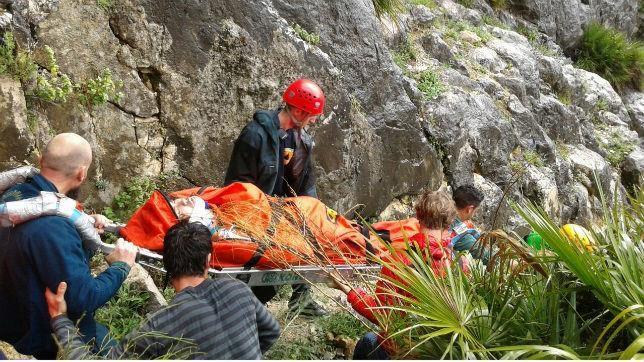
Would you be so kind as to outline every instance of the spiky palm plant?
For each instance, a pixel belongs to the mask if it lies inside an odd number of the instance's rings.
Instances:
[[[512,358],[520,359],[637,358],[644,347],[644,338],[641,334],[644,320],[644,265],[643,224],[644,194],[640,189],[626,206],[614,200],[610,205],[600,193],[604,208],[603,229],[593,233],[594,250],[590,251],[567,238],[544,212],[532,203],[516,207],[517,211],[544,239],[552,250],[545,252],[528,252],[519,245],[520,241],[501,232],[488,233],[489,242],[495,245],[496,252],[486,268],[475,263],[466,274],[455,264],[442,275],[437,275],[426,262],[426,255],[413,250],[405,251],[411,263],[406,264],[397,259],[378,261],[394,272],[396,278],[383,278],[395,287],[388,293],[402,302],[397,306],[381,306],[388,318],[381,318],[379,326],[391,346],[395,346],[394,357],[479,359]]]

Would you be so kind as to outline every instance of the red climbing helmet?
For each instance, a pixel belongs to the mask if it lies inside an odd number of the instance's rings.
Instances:
[[[295,107],[313,115],[320,115],[323,111],[325,103],[325,97],[321,88],[311,80],[305,79],[298,79],[288,86],[283,95],[283,101],[290,106]]]

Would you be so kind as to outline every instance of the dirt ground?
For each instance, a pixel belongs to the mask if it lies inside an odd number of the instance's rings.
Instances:
[[[352,312],[351,306],[346,302],[346,297],[341,291],[318,284],[313,289],[314,299],[328,311],[328,316],[319,318],[298,317],[294,318],[288,314],[288,303],[291,293],[291,288],[287,286],[282,287],[278,296],[268,303],[268,308],[280,323],[282,329],[280,339],[267,354],[265,359],[350,359],[357,340],[336,335],[322,328],[323,319],[345,312]]]

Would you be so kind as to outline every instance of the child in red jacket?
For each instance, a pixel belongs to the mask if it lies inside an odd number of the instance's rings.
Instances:
[[[411,236],[403,242],[427,255],[435,273],[443,275],[446,267],[450,266],[452,253],[449,246],[451,233],[449,228],[456,216],[456,210],[452,198],[444,191],[424,192],[415,206],[416,216],[420,223],[420,232]],[[377,308],[383,306],[391,306],[399,304],[392,292],[400,294],[404,292],[385,280],[378,280],[375,295],[370,295],[362,289],[358,288],[353,289],[342,281],[337,275],[331,274],[337,288],[347,294],[347,300],[356,311],[375,324],[379,324],[375,313],[387,313],[387,311]],[[383,336],[370,332],[359,341],[354,352],[353,359],[388,359],[394,347],[386,342],[382,345]],[[390,256],[391,260],[409,265],[410,261],[404,252],[397,252]],[[380,275],[386,279],[399,280],[395,274],[385,264]],[[399,250],[406,248],[393,248]]]

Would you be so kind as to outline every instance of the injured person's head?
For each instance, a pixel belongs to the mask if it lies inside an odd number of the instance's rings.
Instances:
[[[192,196],[187,198],[178,198],[172,201],[171,204],[177,216],[180,221],[187,220],[190,222],[198,222],[210,228],[217,226],[217,222],[214,214],[205,201],[197,196]]]

